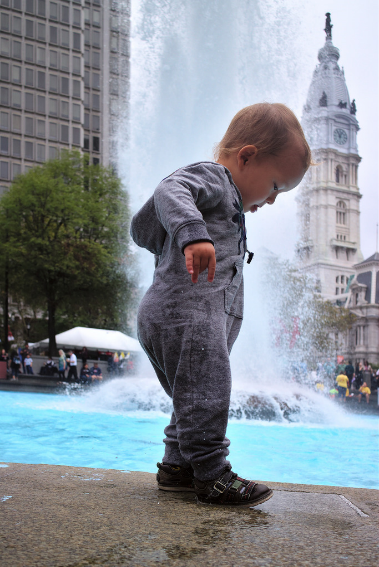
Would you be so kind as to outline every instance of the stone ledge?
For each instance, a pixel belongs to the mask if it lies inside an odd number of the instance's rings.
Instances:
[[[169,493],[156,490],[155,475],[147,473],[47,465],[8,464],[0,467],[0,542],[2,567],[68,567],[99,566],[115,567],[164,565],[170,567],[248,567],[334,567],[338,564],[348,567],[377,567],[378,490],[274,483],[267,482],[276,492],[271,500],[253,509],[227,509],[215,506],[197,505],[191,493]]]

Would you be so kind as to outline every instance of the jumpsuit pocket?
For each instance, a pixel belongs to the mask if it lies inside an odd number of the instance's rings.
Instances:
[[[234,264],[234,274],[233,278],[231,282],[224,290],[224,298],[225,312],[228,314],[241,319],[243,318],[243,258],[239,258]]]

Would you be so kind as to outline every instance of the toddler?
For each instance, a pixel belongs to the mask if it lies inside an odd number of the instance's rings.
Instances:
[[[179,169],[160,183],[152,196],[132,219],[131,234],[136,244],[147,249],[155,255],[155,270],[153,282],[140,304],[138,314],[138,337],[166,393],[172,398],[174,410],[169,424],[165,429],[165,454],[158,466],[157,482],[160,489],[170,491],[194,491],[200,503],[255,506],[269,499],[273,493],[267,486],[237,476],[226,459],[230,442],[225,436],[227,425],[231,389],[230,352],[239,332],[243,316],[243,264],[248,252],[246,244],[245,211],[255,212],[266,204],[272,205],[280,193],[290,191],[299,184],[311,162],[311,152],[296,116],[285,105],[262,103],[244,108],[234,117],[225,135],[216,148],[216,161],[195,163]]]

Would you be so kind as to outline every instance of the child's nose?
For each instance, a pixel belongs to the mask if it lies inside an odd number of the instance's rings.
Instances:
[[[274,204],[275,201],[277,196],[277,193],[276,193],[272,195],[267,198],[266,202],[271,205]]]

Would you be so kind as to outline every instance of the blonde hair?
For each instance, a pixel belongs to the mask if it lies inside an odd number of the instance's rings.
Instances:
[[[245,107],[234,116],[223,138],[214,148],[214,156],[216,160],[223,156],[229,155],[248,145],[254,145],[262,156],[278,156],[288,144],[295,137],[302,143],[304,150],[303,160],[306,171],[312,163],[311,151],[301,126],[294,113],[286,105],[279,103],[268,103],[264,102]]]

